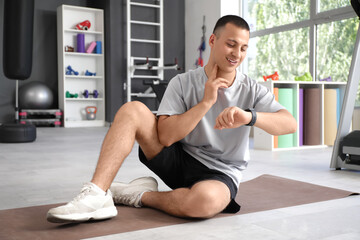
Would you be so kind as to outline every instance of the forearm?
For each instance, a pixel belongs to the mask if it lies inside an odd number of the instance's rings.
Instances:
[[[165,146],[169,146],[178,141],[182,139],[190,133],[197,125],[207,112],[208,112],[212,105],[204,102],[200,102],[200,103],[196,105],[192,108],[182,114],[169,116],[160,116],[158,123],[158,134],[161,145],[162,144]]]
[[[285,134],[294,133],[297,129],[297,124],[295,118],[286,110],[281,110],[275,113],[258,112],[257,114],[257,118],[256,122],[254,126],[255,126],[262,129],[268,133],[272,135],[281,135]]]

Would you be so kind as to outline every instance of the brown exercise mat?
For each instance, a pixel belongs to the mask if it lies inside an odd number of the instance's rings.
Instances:
[[[79,224],[64,224],[62,225],[50,223],[46,221],[46,214],[49,209],[61,204],[54,204],[52,205],[47,205],[5,210],[0,210],[0,239],[4,240],[11,239],[68,239],[66,240],[88,238],[139,230],[190,222],[195,220],[184,219],[173,217],[159,211],[153,209],[145,208],[140,209],[122,206],[117,207],[119,213],[118,216],[110,220],[98,221]],[[287,207],[341,198],[357,194],[352,192],[326,187],[269,175],[263,175],[246,182],[241,183],[237,200],[242,206],[238,214],[242,214]],[[216,217],[233,216],[228,214],[220,214]]]

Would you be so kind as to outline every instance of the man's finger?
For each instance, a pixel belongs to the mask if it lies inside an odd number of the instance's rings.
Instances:
[[[217,88],[228,88],[228,82],[226,80],[222,79],[217,79],[213,82]]]

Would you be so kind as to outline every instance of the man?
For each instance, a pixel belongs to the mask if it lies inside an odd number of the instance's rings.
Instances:
[[[274,100],[274,96],[267,89],[236,70],[246,56],[249,38],[249,25],[239,16],[228,15],[219,19],[209,40],[211,51],[207,65],[203,68],[199,68],[177,76],[171,80],[161,103],[156,118],[145,105],[139,102],[130,102],[123,105],[119,110],[104,140],[95,173],[90,183],[86,184],[79,195],[66,205],[49,210],[47,217],[50,222],[79,222],[91,219],[102,219],[114,217],[117,213],[114,203],[138,207],[144,206],[158,209],[175,216],[199,218],[209,218],[221,212],[237,212],[240,208],[234,200],[241,180],[241,173],[246,167],[249,159],[248,138],[250,129],[249,125],[254,125],[273,135],[288,134],[296,131],[296,121],[287,110]],[[139,178],[128,184],[112,182],[122,163],[131,150],[136,140],[139,144],[139,157],[142,162],[162,179],[173,191],[158,192],[156,180],[151,177]]]

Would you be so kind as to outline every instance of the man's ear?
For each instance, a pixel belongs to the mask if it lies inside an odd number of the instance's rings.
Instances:
[[[212,34],[209,39],[209,45],[211,48],[214,44],[216,40],[216,38],[215,34]]]

